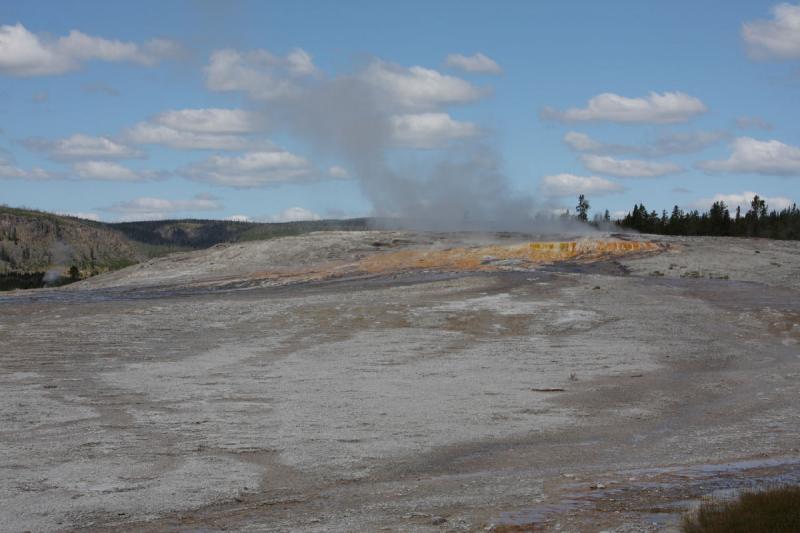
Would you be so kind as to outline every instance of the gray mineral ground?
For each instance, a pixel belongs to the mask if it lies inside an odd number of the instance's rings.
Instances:
[[[627,236],[625,242],[653,242],[654,248],[541,261],[502,256],[506,248],[547,239],[540,236],[373,231],[316,233],[171,255],[60,288],[4,293],[0,298],[0,531],[571,531],[678,531],[682,511],[704,498],[758,485],[800,482],[800,243],[758,239]],[[422,258],[450,261],[448,254],[492,247],[499,249],[471,266],[423,264]],[[619,238],[600,234],[577,239],[582,245]]]

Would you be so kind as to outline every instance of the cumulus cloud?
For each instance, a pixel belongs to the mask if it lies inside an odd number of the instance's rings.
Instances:
[[[295,49],[285,57],[276,56],[263,49],[241,52],[234,49],[221,49],[213,52],[205,69],[207,87],[212,91],[221,92],[242,91],[256,99],[270,100],[290,96],[298,90],[298,79],[314,74],[316,70],[310,55],[302,49]]]
[[[223,205],[217,197],[205,194],[199,194],[190,199],[182,200],[176,200],[153,197],[141,197],[125,202],[117,203],[107,207],[100,208],[100,210],[118,214],[120,220],[142,220],[163,218],[170,214],[181,212],[206,211],[213,211],[223,209]]]
[[[345,179],[350,177],[350,173],[344,168],[340,166],[335,165],[328,168],[328,175],[334,178]]]
[[[706,112],[707,108],[703,102],[697,98],[681,92],[667,92],[661,93],[651,92],[647,97],[630,98],[611,93],[605,93],[592,97],[585,108],[570,108],[563,112],[547,107],[542,112],[542,117],[567,122],[594,121],[607,121],[621,123],[672,123],[685,122],[695,116]]]
[[[310,162],[303,158],[287,151],[278,150],[274,151],[252,152],[240,156],[232,157],[215,155],[203,161],[185,167],[178,172],[191,180],[237,188],[252,188],[281,183],[302,181],[312,177],[314,169]]]
[[[449,54],[445,60],[445,65],[451,68],[460,69],[471,73],[492,74],[502,74],[502,68],[492,59],[481,53],[477,53],[471,56],[467,56],[459,54]]]
[[[619,145],[604,143],[594,140],[587,134],[571,131],[566,133],[563,139],[566,144],[573,150],[581,152],[604,153],[618,153],[620,148],[624,150],[626,147],[623,145]]]
[[[210,90],[220,92],[243,92],[253,99],[260,100],[290,99],[299,96],[305,87],[304,80],[314,76],[318,72],[308,52],[298,49],[282,58],[262,49],[243,52],[233,49],[221,49],[213,52],[205,69],[206,85]],[[486,94],[486,90],[476,86],[463,79],[419,66],[405,67],[381,60],[374,60],[359,72],[338,78],[339,81],[359,81],[371,90],[371,97],[380,102],[382,108],[391,109],[394,113],[432,111],[443,106],[473,102]]]
[[[313,63],[312,56],[302,49],[295,49],[287,55],[285,62],[290,73],[299,76],[307,76],[317,73],[317,69]]]
[[[711,198],[699,199],[691,204],[692,207],[698,209],[708,209],[714,202],[723,201],[732,213],[738,206],[743,214],[749,210],[752,200],[757,193],[750,191],[746,191],[741,193],[723,194],[717,194]],[[779,210],[791,207],[794,203],[790,198],[779,196],[769,197],[759,194],[759,197],[765,201],[769,209]]]
[[[126,141],[136,144],[147,144],[160,145],[179,150],[208,150],[239,151],[253,149],[260,147],[264,148],[270,145],[267,141],[260,141],[237,135],[200,133],[178,130],[165,126],[148,122],[141,122],[126,130],[123,134]]]
[[[23,169],[12,164],[8,164],[0,161],[0,179],[12,179],[41,180],[55,179],[59,177],[58,175],[39,167],[34,167],[30,169]]]
[[[546,196],[555,197],[574,196],[581,194],[596,196],[600,196],[623,191],[624,187],[619,184],[606,179],[595,176],[581,176],[565,173],[541,177],[539,188],[540,193]]]
[[[590,155],[583,155],[581,160],[586,168],[590,171],[613,176],[626,178],[643,177],[655,177],[678,173],[683,171],[682,167],[673,163],[663,163],[640,160],[626,160],[616,159],[608,156]]]
[[[761,59],[775,58],[782,59],[795,59],[800,58],[800,5],[794,5],[782,2],[771,9],[773,17],[771,20],[760,20],[747,22],[742,25],[741,33],[749,54],[752,58]]]
[[[16,166],[13,156],[12,156],[4,150],[0,148],[0,179],[46,180],[59,177],[58,175],[39,167],[34,167],[30,169],[26,169]]]
[[[800,147],[791,146],[776,140],[762,141],[749,137],[741,137],[734,140],[731,145],[733,152],[729,158],[724,160],[710,160],[697,162],[697,167],[708,172],[749,173],[780,176],[800,176]]]
[[[156,115],[150,122],[176,130],[197,133],[235,134],[240,133],[251,133],[261,128],[261,121],[255,113],[239,109],[207,108],[194,109],[170,110]]]
[[[373,61],[364,71],[359,74],[359,78],[373,88],[381,99],[386,100],[388,104],[402,109],[415,110],[431,110],[444,105],[461,104],[472,102],[482,97],[486,91],[460,78],[443,74],[435,70],[417,66],[407,68],[383,61]]]
[[[88,35],[73,29],[67,36],[52,40],[36,35],[20,24],[0,26],[0,73],[23,77],[61,74],[78,69],[87,61],[128,62],[146,66],[154,65],[164,58],[175,57],[180,51],[180,46],[175,42],[162,39],[153,39],[140,44],[107,39]]]
[[[238,109],[201,108],[197,109],[170,110],[161,113],[124,131],[123,136],[128,142],[135,144],[155,144],[182,150],[213,150],[234,151],[267,149],[273,146],[268,141],[253,139],[245,135],[257,131],[263,127],[262,117],[255,113]]]
[[[272,216],[266,217],[265,221],[270,222],[291,222],[298,221],[321,220],[321,216],[307,209],[300,207],[290,207]]]
[[[23,145],[32,150],[46,153],[51,159],[58,160],[91,159],[123,159],[141,157],[142,153],[133,148],[111,138],[99,136],[90,136],[82,134],[75,134],[69,137],[52,141],[34,138],[23,140]]]
[[[454,120],[449,114],[440,112],[438,113],[423,113],[398,115],[391,117],[392,136],[395,144],[406,147],[429,149],[444,146],[451,140],[467,138],[477,135],[479,131],[478,127],[473,123]]]
[[[648,157],[660,157],[669,155],[691,153],[700,151],[715,144],[727,136],[723,132],[680,132],[661,135],[649,143],[640,145],[632,145],[608,143],[598,141],[583,133],[571,131],[564,135],[564,141],[572,150],[601,155],[620,155],[627,154]]]
[[[165,177],[164,173],[145,171],[136,171],[114,162],[106,161],[81,161],[72,165],[72,169],[77,178],[85,180],[110,181],[143,181],[161,179]]]

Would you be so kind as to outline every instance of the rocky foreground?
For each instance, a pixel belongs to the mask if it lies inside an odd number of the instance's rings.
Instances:
[[[762,240],[598,235],[593,237],[354,232],[317,234],[220,247],[163,258],[56,290],[14,293],[0,298],[0,522],[7,531],[119,530],[356,531],[667,531],[676,528],[681,512],[694,500],[756,484],[798,480],[800,476],[800,414],[795,403],[800,391],[800,244]],[[532,242],[581,242],[561,256],[532,255]],[[599,242],[648,243],[626,249],[599,248]]]

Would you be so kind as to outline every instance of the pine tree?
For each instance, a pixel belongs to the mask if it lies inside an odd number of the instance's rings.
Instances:
[[[588,212],[590,208],[590,204],[583,194],[580,194],[578,198],[578,205],[576,206],[576,210],[578,219],[584,222],[588,221]]]

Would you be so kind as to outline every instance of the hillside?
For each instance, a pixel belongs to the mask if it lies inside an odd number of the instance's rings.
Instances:
[[[368,219],[360,219],[305,221],[278,223],[239,222],[219,220],[194,220],[196,219],[129,222],[107,224],[107,227],[117,230],[133,241],[143,245],[161,247],[180,247],[194,249],[206,248],[222,242],[236,242],[267,239],[285,236],[298,235],[314,231],[347,230],[367,230]]]
[[[237,222],[214,220],[169,220],[115,223],[98,222],[33,210],[0,206],[0,290],[39,287],[87,277],[133,264],[140,261],[174,252],[206,248],[222,242],[236,242],[266,239],[315,231],[366,229],[368,219],[331,220],[278,223]]]
[[[48,281],[55,282],[74,266],[81,277],[127,266],[142,259],[144,254],[123,234],[101,223],[36,211],[1,207],[0,215],[0,288],[40,286],[49,271]]]

